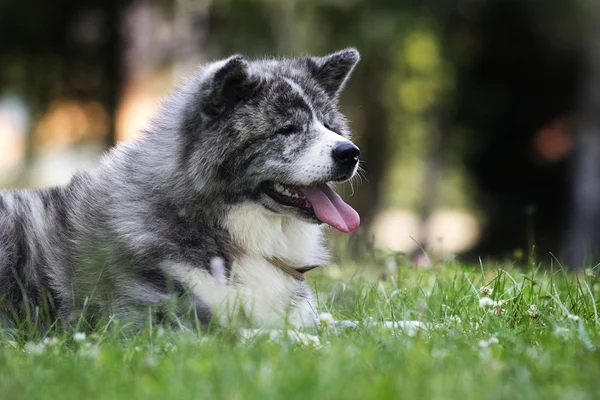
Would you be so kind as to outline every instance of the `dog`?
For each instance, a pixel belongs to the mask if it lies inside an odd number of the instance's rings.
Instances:
[[[326,56],[252,60],[238,54],[203,66],[163,101],[157,114],[139,139],[117,145],[106,153],[96,169],[75,174],[68,185],[44,189],[0,192],[0,324],[10,325],[23,318],[32,318],[44,310],[47,317],[68,323],[84,313],[90,322],[110,316],[142,325],[149,314],[163,319],[165,314],[190,315],[203,325],[215,320],[224,325],[235,318],[250,326],[281,328],[286,322],[298,326],[314,325],[316,306],[311,290],[304,280],[304,273],[329,261],[323,241],[323,226],[330,226],[345,233],[356,230],[361,222],[358,214],[333,190],[333,182],[345,182],[356,175],[359,164],[359,149],[350,139],[349,125],[339,109],[339,96],[360,57],[356,49],[345,49]]]

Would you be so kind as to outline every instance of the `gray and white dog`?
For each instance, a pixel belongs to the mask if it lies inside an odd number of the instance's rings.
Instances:
[[[338,97],[360,56],[353,48],[325,56],[250,61],[238,55],[204,66],[166,99],[150,127],[140,139],[119,145],[107,153],[97,169],[76,174],[67,186],[39,190],[7,191],[0,193],[0,323],[11,323],[45,309],[52,318],[68,321],[83,311],[94,320],[110,315],[141,322],[151,309],[159,313],[176,298],[176,312],[191,309],[203,324],[215,318],[223,324],[234,314],[248,319],[254,326],[277,327],[288,321],[297,325],[314,324],[315,310],[312,292],[302,278],[305,271],[328,262],[321,231],[323,223],[347,233],[359,226],[359,215],[332,190],[332,182],[348,181],[357,172],[359,149],[350,141],[346,118],[338,111]]]

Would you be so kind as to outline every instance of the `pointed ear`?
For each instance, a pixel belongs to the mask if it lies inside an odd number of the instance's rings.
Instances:
[[[235,55],[223,61],[222,65],[217,67],[216,71],[212,74],[210,94],[209,100],[207,105],[212,108],[212,112],[221,113],[247,96],[253,88],[250,70],[250,66],[248,60],[244,57],[240,55]]]
[[[313,59],[316,64],[316,68],[314,72],[314,77],[326,90],[329,94],[337,96],[343,89],[353,69],[360,59],[359,52],[353,48],[349,48],[334,53],[327,56]]]

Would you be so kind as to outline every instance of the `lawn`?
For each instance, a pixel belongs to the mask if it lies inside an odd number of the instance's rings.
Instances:
[[[326,314],[318,332],[319,344],[305,344],[284,338],[270,341],[266,334],[243,340],[235,331],[223,329],[209,334],[152,327],[134,337],[125,337],[109,327],[94,333],[52,332],[45,337],[27,341],[18,333],[6,330],[0,333],[0,399],[219,399],[487,399],[600,399],[600,368],[598,303],[600,284],[596,271],[588,270],[578,276],[565,274],[558,268],[520,268],[495,265],[468,267],[449,262],[427,269],[416,269],[400,265],[395,269],[373,263],[334,265],[311,275],[309,280],[317,292],[322,312],[332,314],[334,319],[362,321],[357,328],[335,328],[328,326]],[[385,320],[418,320],[428,324],[427,330],[406,330],[382,327]]]

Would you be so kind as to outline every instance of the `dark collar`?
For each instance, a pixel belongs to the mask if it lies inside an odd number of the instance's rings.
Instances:
[[[295,268],[286,263],[283,259],[272,257],[270,258],[264,258],[271,264],[285,273],[302,282],[305,278],[304,274],[314,269],[319,267],[318,265],[301,267],[299,268]]]

